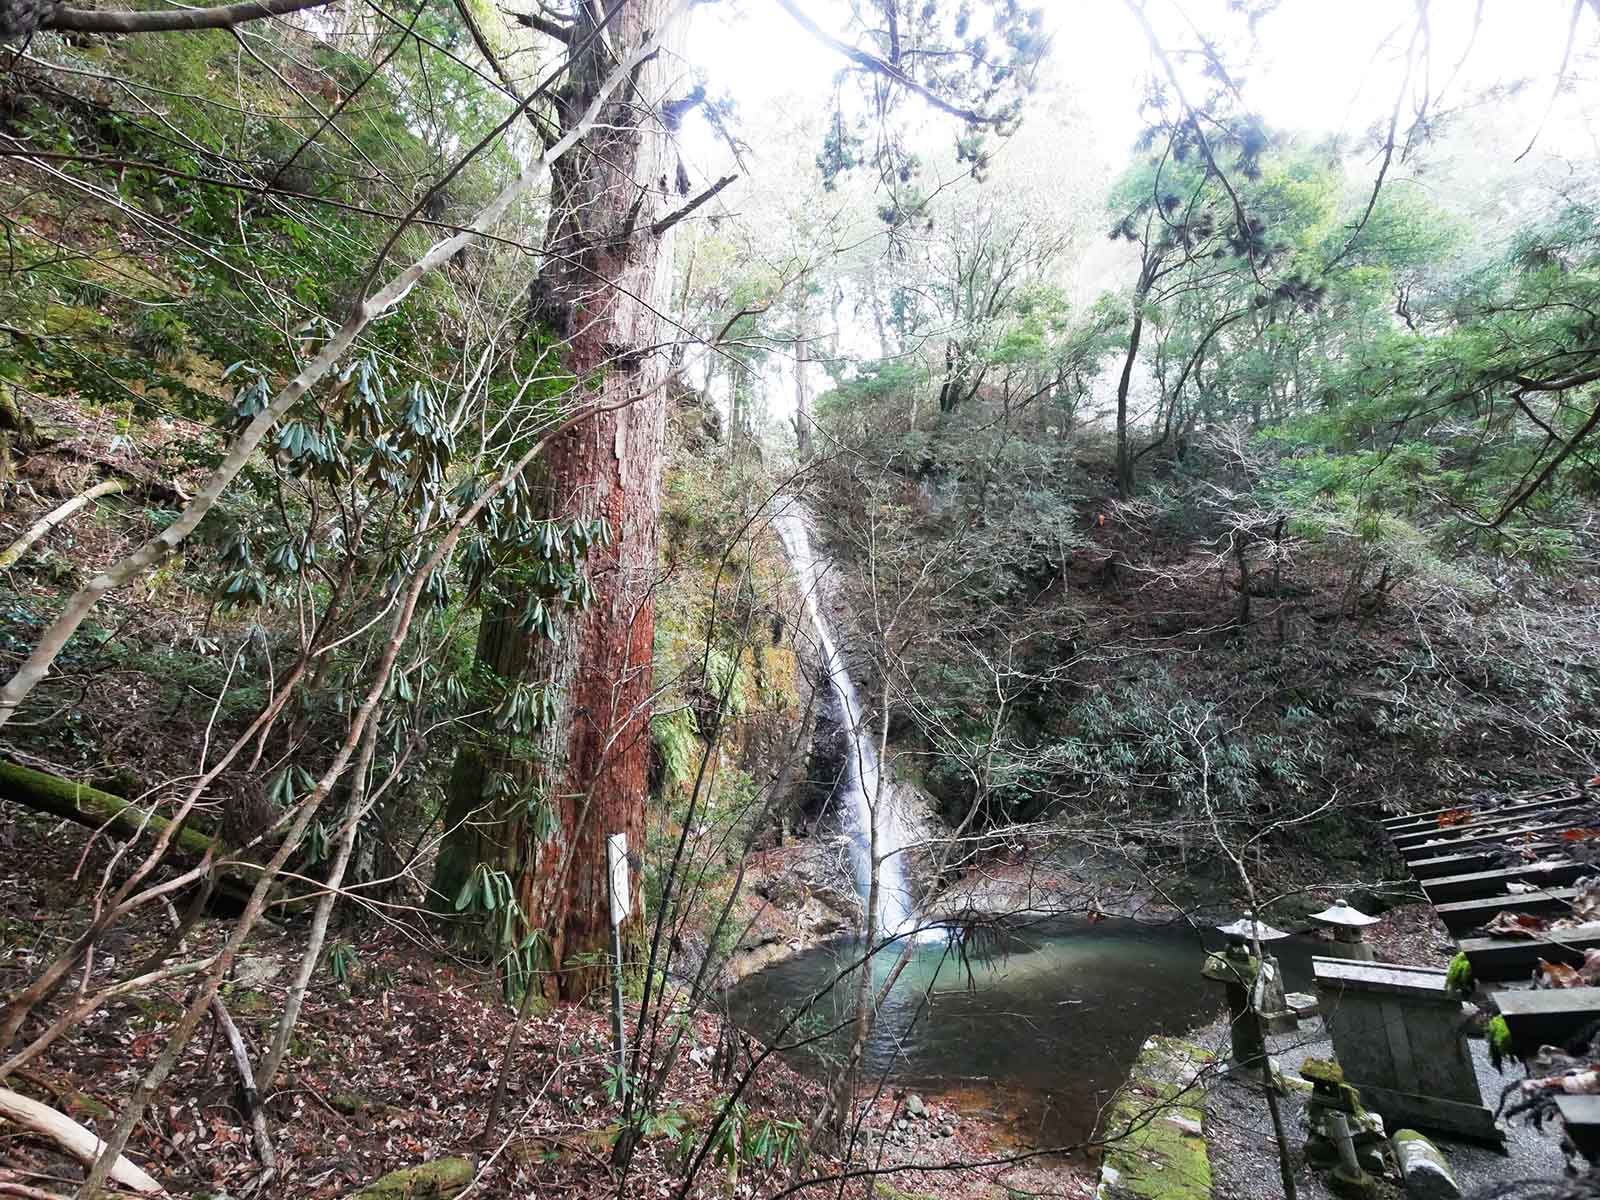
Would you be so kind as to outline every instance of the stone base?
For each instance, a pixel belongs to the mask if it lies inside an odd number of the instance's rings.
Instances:
[[[1505,1152],[1505,1131],[1495,1120],[1493,1113],[1486,1107],[1398,1091],[1367,1084],[1357,1084],[1364,1103],[1383,1116],[1391,1128],[1422,1128],[1452,1134]]]
[[[1376,1195],[1378,1188],[1377,1181],[1364,1171],[1349,1172],[1342,1165],[1333,1169],[1328,1177],[1329,1190],[1338,1195],[1355,1198],[1362,1198]]]
[[[1363,962],[1375,962],[1375,952],[1373,947],[1363,942],[1355,943],[1333,941],[1321,944],[1318,949],[1321,956]]]
[[[1296,1032],[1298,1028],[1298,1016],[1292,1008],[1286,1008],[1280,1011],[1270,1013],[1262,1012],[1260,1016],[1264,1032],[1269,1035],[1279,1035]]]

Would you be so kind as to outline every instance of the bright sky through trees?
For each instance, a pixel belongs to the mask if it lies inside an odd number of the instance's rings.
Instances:
[[[1146,11],[1193,99],[1206,91],[1193,50],[1200,30],[1214,43],[1250,106],[1276,131],[1342,137],[1355,176],[1377,169],[1374,131],[1387,122],[1413,63],[1399,122],[1403,131],[1426,93],[1431,116],[1488,117],[1514,132],[1518,151],[1537,135],[1537,152],[1584,158],[1600,155],[1600,99],[1569,83],[1552,99],[1573,12],[1566,0],[1438,0],[1429,12],[1430,51],[1412,43],[1416,23],[1410,6],[1383,0],[1330,4],[1312,0],[1287,0],[1252,26],[1225,0],[1146,0]],[[1127,166],[1144,121],[1141,111],[1153,65],[1149,44],[1124,0],[1043,0],[1052,40],[1020,142],[1038,143],[1040,122],[1071,121],[1070,153],[1050,160],[1056,177],[1034,180],[1041,190],[1067,193],[1111,178]],[[792,160],[771,147],[800,124],[819,121],[830,105],[839,56],[804,31],[771,0],[744,0],[697,9],[689,53],[715,96],[731,96],[737,105],[739,130],[752,144],[744,165],[755,177],[793,171]],[[718,136],[697,116],[685,126],[692,170],[708,182],[737,167]],[[1101,292],[1119,268],[1122,248],[1103,243],[1086,247],[1075,261],[1071,291],[1080,298]],[[1586,8],[1580,15],[1567,79],[1592,77],[1600,19]],[[772,376],[766,399],[774,416],[787,422],[791,391],[786,357],[777,353],[761,369]],[[806,7],[822,28],[842,34],[850,27],[846,5],[824,0]],[[929,158],[947,157],[952,135],[949,121],[929,120],[924,137]],[[728,212],[744,208],[740,193],[761,183],[747,179],[720,199]]]
[[[1358,135],[1388,114],[1401,78],[1412,22],[1409,7],[1384,0],[1329,4],[1313,0],[1288,0],[1258,23],[1253,46],[1248,26],[1223,0],[1151,0],[1151,21],[1171,46],[1193,41],[1194,28],[1229,37],[1222,47],[1250,60],[1242,78],[1247,98],[1279,129]],[[1474,42],[1474,2],[1447,0],[1432,5],[1432,85],[1437,89],[1461,65],[1446,103],[1451,108],[1494,86],[1527,81],[1520,94],[1505,103],[1528,118],[1530,139],[1549,98],[1564,48],[1571,9],[1565,0],[1485,0]],[[1140,126],[1138,111],[1150,65],[1149,50],[1135,21],[1121,0],[1048,0],[1042,5],[1054,36],[1041,81],[1046,91],[1068,92],[1093,130],[1096,144],[1112,166],[1122,166]],[[747,0],[698,10],[691,50],[716,93],[726,91],[751,117],[772,105],[787,111],[821,111],[838,57],[808,36],[770,0]],[[1542,140],[1577,153],[1600,153],[1597,99],[1568,90],[1558,101]],[[1583,78],[1600,20],[1584,11],[1570,74]],[[842,4],[813,5],[823,26],[841,31],[847,27]]]

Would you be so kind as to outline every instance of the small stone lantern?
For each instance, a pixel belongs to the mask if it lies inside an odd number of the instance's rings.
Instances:
[[[1280,940],[1290,935],[1285,932],[1277,929],[1262,921],[1255,920],[1253,912],[1247,909],[1242,917],[1230,923],[1215,927],[1228,941],[1230,946],[1235,944],[1249,948],[1253,948],[1254,943]]]
[[[1378,923],[1379,918],[1367,915],[1354,908],[1345,899],[1338,899],[1325,910],[1311,915],[1310,919],[1322,926],[1333,930],[1334,939],[1326,948],[1326,956],[1366,962],[1374,961],[1374,949],[1364,941],[1362,932],[1366,927]]]
[[[1254,919],[1254,914],[1247,911],[1243,918],[1216,928],[1228,940],[1225,950],[1208,956],[1201,975],[1225,986],[1229,1011],[1233,1061],[1240,1066],[1256,1065],[1266,1055],[1262,1032],[1281,1033],[1296,1028],[1295,1014],[1287,1007],[1278,963],[1269,954],[1260,959],[1253,954],[1254,945],[1288,937],[1286,933]]]

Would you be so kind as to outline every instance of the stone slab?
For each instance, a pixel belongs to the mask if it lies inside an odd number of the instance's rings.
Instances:
[[[1381,1114],[1392,1127],[1418,1128],[1455,1136],[1503,1150],[1505,1133],[1487,1107],[1452,1101],[1360,1083],[1358,1089],[1364,1102]]]
[[[1560,1045],[1600,1019],[1600,988],[1587,987],[1564,989],[1529,989],[1494,992],[1493,999],[1505,1019],[1517,1053],[1532,1053],[1542,1044]]]
[[[1443,902],[1480,898],[1502,894],[1508,881],[1526,882],[1546,886],[1567,886],[1595,870],[1592,866],[1572,862],[1546,862],[1518,867],[1475,872],[1423,880],[1422,887],[1430,902],[1436,905]]]
[[[1462,939],[1458,945],[1471,964],[1475,979],[1489,982],[1528,978],[1541,959],[1576,966],[1584,962],[1584,949],[1600,948],[1600,923],[1561,930],[1541,938],[1488,937]]]
[[[1406,994],[1435,998],[1449,996],[1445,970],[1404,964],[1374,963],[1335,957],[1315,956],[1312,961],[1314,977],[1319,989],[1327,987],[1351,990]]]
[[[1201,1134],[1205,1089],[1194,1082],[1210,1063],[1210,1053],[1176,1039],[1157,1036],[1145,1041],[1125,1084],[1109,1106],[1103,1128],[1107,1139],[1096,1196],[1105,1200],[1113,1196],[1160,1197],[1164,1200],[1211,1200],[1211,1174],[1205,1139]]]
[[[1366,1102],[1394,1126],[1419,1125],[1483,1139],[1494,1136],[1493,1117],[1483,1105],[1477,1077],[1465,1040],[1459,999],[1449,988],[1444,970],[1396,964],[1368,964],[1318,957],[1312,960],[1322,1015],[1345,1079],[1367,1097],[1370,1090],[1390,1096],[1387,1106],[1369,1098]]]
[[[1443,903],[1435,906],[1440,919],[1453,934],[1477,929],[1501,911],[1534,916],[1559,916],[1569,911],[1571,901],[1577,894],[1574,887],[1546,889],[1529,893],[1516,893],[1470,900]]]
[[[1299,992],[1288,992],[1285,997],[1285,1001],[1289,1008],[1301,1020],[1317,1015],[1319,1008],[1318,998],[1311,993]]]
[[[1577,1150],[1592,1162],[1600,1155],[1600,1096],[1576,1095],[1556,1095],[1556,1104],[1568,1134]]]

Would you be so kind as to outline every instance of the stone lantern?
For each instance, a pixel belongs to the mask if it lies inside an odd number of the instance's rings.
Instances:
[[[1216,928],[1228,940],[1224,951],[1208,955],[1202,976],[1225,987],[1229,1011],[1233,1061],[1240,1066],[1257,1064],[1267,1054],[1262,1033],[1282,1033],[1296,1028],[1296,1017],[1286,1004],[1280,969],[1272,955],[1255,956],[1255,945],[1285,938],[1289,935],[1255,919],[1250,911],[1240,919]]]
[[[1242,917],[1230,923],[1215,927],[1227,939],[1230,946],[1235,945],[1253,948],[1254,943],[1280,940],[1290,935],[1285,932],[1277,929],[1262,921],[1255,920],[1253,911],[1247,910]]]
[[[1325,956],[1369,962],[1374,960],[1374,949],[1363,940],[1362,931],[1368,926],[1378,923],[1379,918],[1367,915],[1354,908],[1345,899],[1338,899],[1325,910],[1311,915],[1310,919],[1322,926],[1333,930],[1334,940],[1325,948]]]

